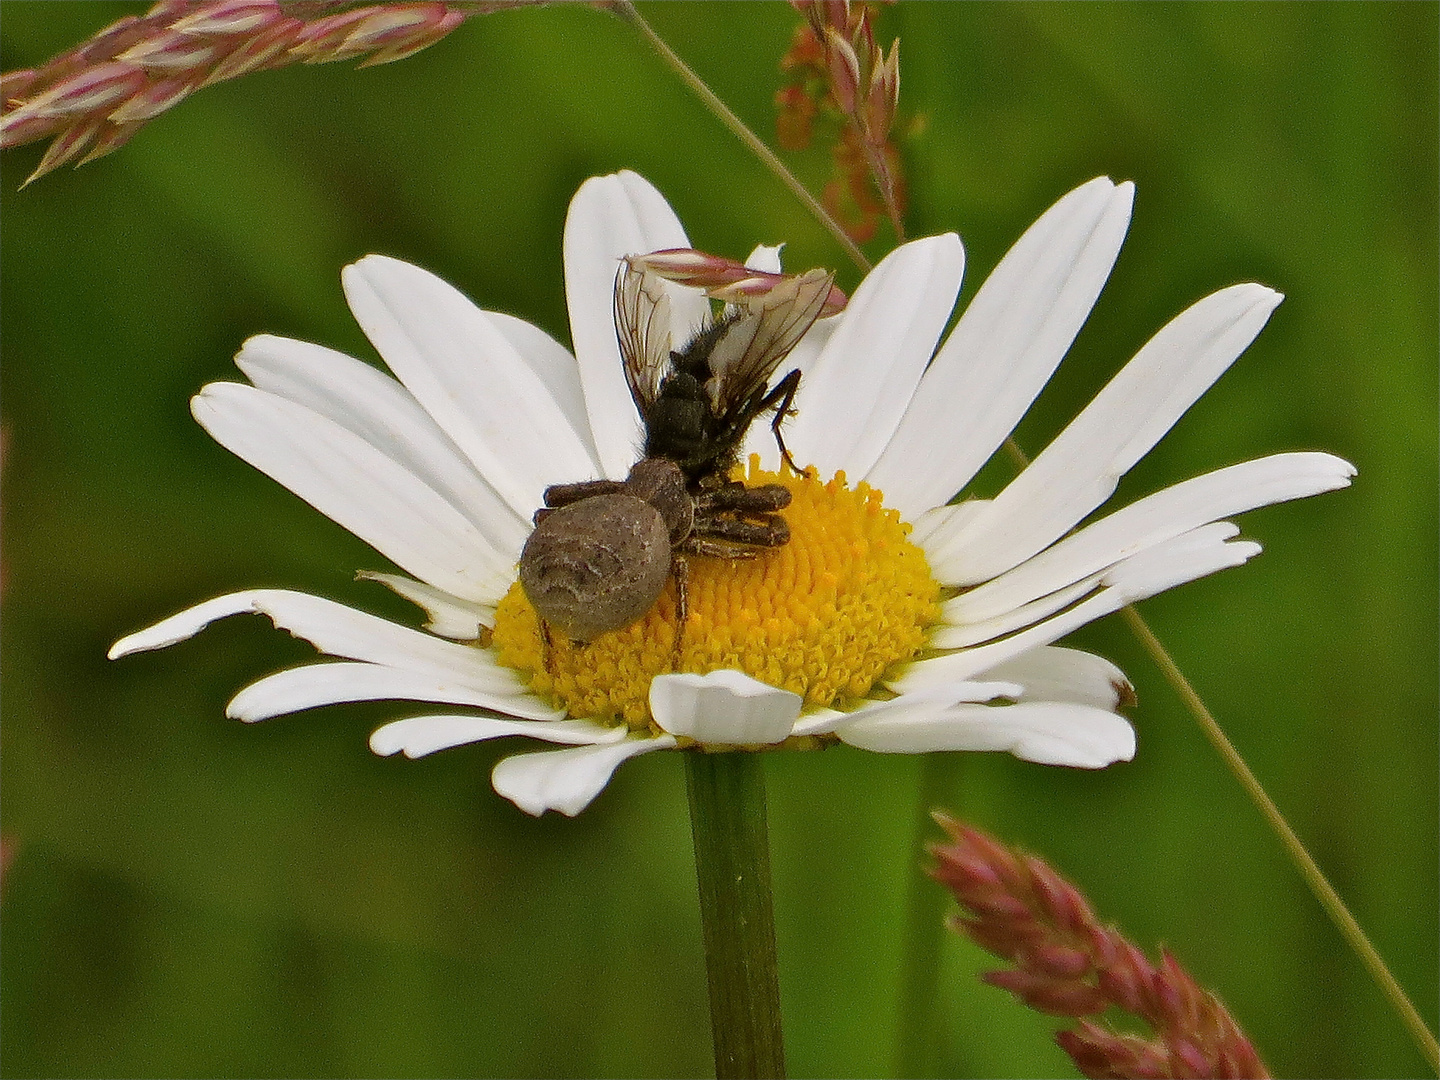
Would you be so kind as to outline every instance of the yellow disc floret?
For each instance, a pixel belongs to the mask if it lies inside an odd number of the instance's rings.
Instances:
[[[938,619],[938,589],[921,550],[907,538],[911,526],[883,505],[881,493],[863,483],[851,490],[842,472],[825,484],[812,475],[764,472],[752,458],[747,484],[781,483],[793,493],[783,514],[791,530],[790,542],[742,560],[689,556],[688,617],[682,637],[679,670],[702,673],[728,667],[803,696],[806,707],[843,707],[868,693],[890,667],[909,659],[922,647],[928,627]],[[648,704],[649,685],[654,676],[671,671],[677,630],[675,582],[671,580],[652,609],[637,622],[581,645],[558,634],[542,635],[541,623],[517,582],[497,606],[493,644],[501,663],[521,671],[537,693],[574,717],[653,730]]]

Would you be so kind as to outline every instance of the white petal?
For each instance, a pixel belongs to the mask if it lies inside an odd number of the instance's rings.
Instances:
[[[1061,434],[954,541],[965,552],[965,569],[958,583],[976,583],[998,575],[1045,548],[1108,498],[1119,480],[1234,361],[1259,332],[1282,296],[1258,284],[1241,284],[1215,293],[1187,309],[1159,331]]]
[[[964,252],[958,237],[954,233],[912,241],[891,252],[864,279],[850,300],[822,353],[803,370],[796,414],[785,429],[785,441],[798,461],[817,465],[826,477],[843,468],[854,480],[862,479],[892,438],[953,309],[963,272]]]
[[[867,479],[886,494],[886,503],[908,518],[948,500],[967,483],[1011,431],[1055,369],[1087,317],[1118,255],[1130,217],[1134,185],[1116,185],[1102,176],[1064,196],[1027,231],[984,282],[924,376],[890,444]]]
[[[579,365],[590,426],[603,475],[622,479],[636,460],[636,449],[641,443],[640,421],[623,374],[613,315],[614,284],[621,256],[690,246],[681,223],[659,192],[639,175],[629,171],[585,180],[570,203],[564,230],[565,279],[572,340]],[[678,349],[707,317],[707,304],[700,292],[667,284],[672,310],[672,341]]]
[[[585,720],[561,720],[550,722],[533,722],[481,716],[438,715],[413,717],[389,723],[373,732],[369,741],[372,752],[382,756],[389,756],[402,751],[412,759],[445,749],[487,740],[516,735],[552,742],[582,745],[601,745],[619,742],[626,737],[626,729],[604,727]]]
[[[925,717],[883,716],[863,719],[836,731],[842,740],[861,749],[897,753],[921,753],[952,750],[1005,751],[1031,762],[1095,769],[1133,758],[1135,747],[1134,731],[1126,720],[1110,712],[1082,705],[1055,703],[1030,703],[1002,706],[960,704],[939,715]]]
[[[851,714],[831,709],[821,709],[808,713],[798,719],[791,730],[791,735],[800,736],[832,733],[837,725],[846,721]]]
[[[260,680],[240,691],[226,707],[227,717],[252,722],[328,704],[376,700],[409,700],[478,707],[532,720],[551,721],[563,718],[564,712],[549,708],[516,679],[506,693],[486,692],[455,679],[415,670],[369,663],[325,662],[284,670]]]
[[[949,584],[948,567],[954,561],[948,539],[988,505],[990,500],[968,499],[963,502],[935,507],[924,512],[912,519],[912,530],[909,539],[924,550],[927,562],[937,581]]]
[[[354,316],[393,372],[503,498],[524,519],[541,505],[543,488],[554,482],[589,479],[598,474],[596,462],[539,375],[481,309],[434,274],[398,260],[372,254],[345,269],[341,278]]]
[[[326,654],[454,679],[479,690],[501,693],[514,692],[516,673],[495,663],[489,652],[448,642],[323,598],[292,591],[260,589],[234,593],[208,600],[116,642],[107,654],[113,659],[136,652],[161,648],[188,639],[215,620],[237,614],[264,614],[279,628],[285,629]]]
[[[1323,453],[1289,453],[1255,460],[1212,472],[1155,493],[1088,526],[999,577],[955,598],[950,616],[970,623],[994,617],[1114,564],[1146,548],[1213,521],[1262,506],[1348,486],[1356,469],[1342,459]]]
[[[220,444],[283,485],[413,575],[456,596],[479,603],[496,603],[513,580],[513,558],[500,553],[462,513],[413,473],[347,429],[301,405],[242,383],[212,383],[191,401],[193,416]]]
[[[404,387],[376,368],[323,346],[261,334],[246,341],[235,362],[256,387],[303,405],[349,430],[410,471],[464,514],[501,554],[513,562],[530,530],[530,521],[516,513],[476,471],[467,458]]]
[[[758,245],[746,259],[745,264],[748,268],[766,273],[782,273],[782,254],[785,244],[771,246],[765,245]]]
[[[1107,659],[1080,650],[1044,645],[991,668],[984,673],[990,678],[1011,680],[1024,688],[1017,701],[1050,701],[1086,705],[1112,712],[1122,700],[1133,700],[1134,690],[1122,671]]]
[[[705,675],[686,673],[657,676],[651,683],[649,698],[651,714],[662,729],[674,735],[691,737],[700,743],[746,745],[771,744],[780,742],[790,735],[804,700],[797,694],[772,687],[735,670],[718,670]]]
[[[967,621],[959,616],[959,610],[954,606],[956,598],[942,604],[942,627],[932,633],[930,645],[947,649],[965,647],[991,640],[1019,629],[1038,623],[1094,591],[1106,574],[1102,571],[1064,588],[993,617],[976,621]]]
[[[568,350],[546,332],[524,320],[508,314],[487,310],[486,315],[542,381],[593,459],[597,462],[585,404],[578,363]]]
[[[806,716],[795,726],[794,735],[837,733],[860,720],[877,720],[913,722],[942,715],[957,704],[986,702],[1001,698],[1017,699],[1024,689],[1016,683],[1001,681],[960,681],[883,701],[869,703],[857,710],[848,713],[831,710],[821,710]]]
[[[494,619],[494,606],[476,604],[461,600],[424,583],[399,575],[370,571],[361,571],[356,574],[357,580],[367,580],[379,582],[424,609],[429,617],[424,629],[436,635],[458,641],[473,641],[480,637],[483,626]]]
[[[538,816],[551,808],[572,817],[586,807],[602,790],[619,764],[631,757],[656,750],[673,748],[677,743],[672,735],[645,739],[631,739],[612,745],[576,747],[572,749],[515,755],[498,761],[492,774],[492,783],[497,793],[510,800],[527,813]]]
[[[1243,564],[1263,549],[1254,541],[1234,540],[1240,529],[1231,522],[1214,522],[1141,552],[1110,569],[1101,581],[1104,586],[1123,592],[1135,602],[1221,569]]]
[[[911,663],[899,676],[885,685],[898,692],[914,692],[952,681],[968,679],[1037,646],[1046,645],[1085,624],[1170,587],[1244,562],[1262,550],[1255,542],[1230,540],[1239,530],[1231,523],[1210,524],[1147,550],[1113,568],[1098,580],[1103,587],[1088,599],[1029,629],[993,643]],[[931,637],[933,646],[944,649],[947,631],[943,629]]]

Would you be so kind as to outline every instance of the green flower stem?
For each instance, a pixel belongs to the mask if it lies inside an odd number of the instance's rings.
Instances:
[[[692,752],[684,754],[702,921],[717,1080],[785,1076],[771,886],[763,768],[759,754],[739,752],[717,753]]]

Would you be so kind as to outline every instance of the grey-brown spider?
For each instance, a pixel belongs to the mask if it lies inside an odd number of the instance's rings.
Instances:
[[[656,601],[672,571],[677,583],[677,626],[675,652],[678,659],[688,612],[688,554],[734,559],[755,557],[761,550],[785,545],[791,535],[786,521],[776,513],[788,505],[792,494],[781,484],[750,486],[725,480],[689,491],[681,468],[668,458],[645,458],[632,467],[625,481],[599,480],[550,486],[544,493],[545,507],[535,513],[536,527],[522,549],[519,581],[545,627],[553,626],[576,642],[587,642],[602,633],[624,627],[642,617]]]
[[[818,269],[794,278],[771,274],[760,291],[709,292],[728,306],[675,350],[672,346],[667,274],[677,253],[686,267],[724,262],[699,252],[671,252],[623,258],[615,281],[614,308],[618,349],[643,433],[643,456],[623,481],[601,480],[549,486],[520,561],[520,583],[540,619],[547,649],[552,625],[580,643],[635,622],[652,607],[672,572],[677,582],[677,626],[674,651],[678,666],[688,612],[688,554],[744,559],[789,542],[789,525],[775,512],[790,504],[790,492],[781,484],[752,487],[725,478],[737,461],[751,422],[768,411],[774,413],[771,427],[783,461],[795,468],[779,430],[791,412],[801,373],[794,369],[771,388],[768,380],[831,300],[832,275]]]

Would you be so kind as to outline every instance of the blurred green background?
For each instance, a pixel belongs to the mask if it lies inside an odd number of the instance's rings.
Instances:
[[[369,251],[405,257],[567,341],[559,247],[566,201],[585,176],[633,167],[665,191],[700,247],[736,255],[785,238],[792,266],[831,265],[850,288],[859,276],[826,234],[618,20],[579,5],[482,16],[412,60],[358,73],[346,65],[270,72],[207,89],[155,121],[113,157],[17,191],[41,150],[9,150],[1,160],[4,364],[3,833],[17,853],[4,884],[0,1064],[6,1076],[706,1075],[711,1062],[682,765],[674,754],[637,759],[579,819],[530,819],[490,791],[489,767],[510,745],[463,748],[417,763],[373,758],[364,737],[402,705],[338,707],[245,727],[221,715],[234,689],[311,651],[259,620],[233,620],[176,649],[109,664],[112,639],[201,598],[247,586],[294,586],[411,620],[407,608],[351,575],[383,559],[215,444],[189,419],[186,399],[206,381],[237,377],[229,358],[252,332],[282,333],[374,357],[342,303],[339,268]],[[1135,222],[1106,294],[1019,438],[1036,451],[1156,328],[1198,297],[1239,280],[1258,279],[1289,294],[1258,342],[1121,487],[1129,497],[1235,461],[1287,449],[1331,449],[1360,467],[1352,490],[1247,515],[1243,529],[1268,549],[1254,564],[1149,601],[1142,608],[1434,1025],[1437,1009],[1436,4],[903,4],[882,14],[880,38],[902,37],[902,108],[924,126],[905,146],[913,234],[959,230],[969,253],[963,303],[1019,233],[1056,197],[1097,173],[1138,181]],[[980,754],[940,764],[848,750],[767,757],[782,987],[792,1075],[1074,1076],[1046,1020],[977,982],[984,954],[940,934],[937,1018],[918,1036],[900,991],[906,903],[921,879],[922,806],[932,800],[1048,857],[1147,948],[1163,942],[1226,1000],[1279,1076],[1424,1076],[1425,1063],[1231,778],[1125,629],[1112,619],[1072,639],[1121,663],[1139,688],[1137,760],[1093,775]],[[786,5],[668,3],[643,12],[752,127],[772,137],[778,63],[798,18]],[[0,32],[5,69],[39,63],[138,5],[9,2]],[[821,149],[792,159],[813,190],[825,181],[829,159]]]

